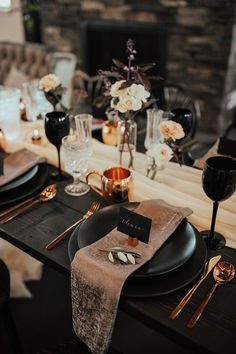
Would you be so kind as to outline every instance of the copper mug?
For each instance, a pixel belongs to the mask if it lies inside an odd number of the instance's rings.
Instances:
[[[86,178],[86,182],[90,185],[91,189],[92,189],[102,196],[110,203],[119,203],[124,202],[130,200],[133,192],[133,178],[130,170],[120,166],[112,167],[105,170],[102,174],[96,170],[91,172],[87,174]],[[101,190],[90,184],[89,183],[89,177],[93,174],[95,174],[101,178]]]

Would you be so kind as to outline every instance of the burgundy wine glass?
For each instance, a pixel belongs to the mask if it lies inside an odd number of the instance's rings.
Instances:
[[[217,212],[220,201],[224,201],[232,196],[236,189],[236,161],[230,157],[218,156],[208,158],[205,164],[202,175],[202,184],[204,191],[209,198],[213,201],[213,210],[210,231],[202,231],[201,233],[203,237],[206,241],[207,245],[210,249],[218,250],[224,247],[226,242],[225,238],[220,234],[215,232],[215,225]]]

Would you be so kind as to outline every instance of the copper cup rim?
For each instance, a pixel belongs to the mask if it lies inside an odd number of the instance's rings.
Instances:
[[[115,167],[111,167],[105,170],[104,169],[103,175],[107,180],[112,181],[122,181],[130,179],[132,175],[131,171],[125,167],[121,166],[113,166]],[[112,174],[111,170],[119,170],[123,172],[124,174],[124,176],[120,178],[114,178],[111,176],[109,176],[109,172],[110,173]]]

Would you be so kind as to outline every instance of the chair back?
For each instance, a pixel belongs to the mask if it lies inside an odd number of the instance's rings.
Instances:
[[[50,72],[54,74],[59,78],[62,85],[62,86],[66,87],[66,92],[63,94],[62,101],[68,108],[71,107],[71,103],[73,91],[73,79],[77,62],[77,58],[73,53],[55,52],[50,55],[50,62],[49,64]]]
[[[236,108],[234,108],[234,109],[231,120],[230,120],[225,129],[222,135],[225,138],[229,138],[233,140],[236,140]]]
[[[78,107],[79,111],[83,111],[83,113],[93,113],[98,117],[100,116],[96,114],[98,110],[95,104],[95,99],[102,94],[101,93],[103,82],[102,78],[98,75],[92,76],[89,75],[85,72],[81,70],[76,70],[73,79],[73,90],[72,107]],[[104,116],[104,114],[101,115]]]

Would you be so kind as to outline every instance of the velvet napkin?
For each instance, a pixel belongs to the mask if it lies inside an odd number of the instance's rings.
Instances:
[[[115,321],[120,296],[123,285],[128,276],[148,261],[175,230],[181,221],[192,213],[192,209],[172,206],[161,200],[148,200],[140,203],[135,212],[152,219],[152,224],[150,234],[149,245],[141,242],[134,248],[127,245],[127,236],[115,229],[99,240],[91,245],[78,250],[72,262],[71,267],[72,305],[73,315],[73,326],[75,331],[78,336],[90,349],[95,354],[102,354],[107,352],[111,338]],[[108,260],[107,253],[100,250],[109,249],[116,246],[124,247],[133,251],[138,252],[141,256],[139,264],[131,265],[113,264]]]
[[[33,167],[38,164],[46,161],[46,159],[45,158],[40,156],[25,148],[22,149],[17,151],[9,155],[5,158],[3,163],[4,173],[0,178],[0,186],[2,186],[20,176],[29,170]]]

